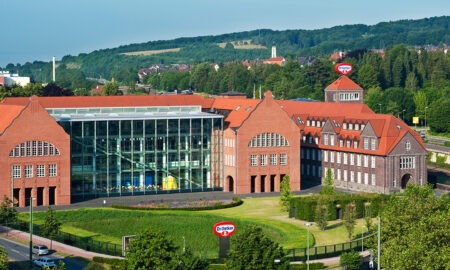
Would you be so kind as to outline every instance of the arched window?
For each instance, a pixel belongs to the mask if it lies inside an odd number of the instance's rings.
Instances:
[[[45,141],[39,141],[33,140],[35,141],[28,141],[18,144],[10,151],[9,156],[10,157],[20,157],[41,156],[59,156],[60,154],[59,149],[57,148],[52,144]]]
[[[248,144],[248,147],[274,147],[289,146],[289,143],[287,139],[283,136],[277,133],[270,133],[266,132],[268,133],[262,133],[258,134],[251,139]]]

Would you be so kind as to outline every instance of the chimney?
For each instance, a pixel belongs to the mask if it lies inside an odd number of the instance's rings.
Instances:
[[[53,61],[53,75],[52,79],[53,77],[53,82],[57,81],[56,80],[55,67],[56,69],[55,64],[55,58],[54,55],[52,59]]]
[[[276,50],[276,46],[272,46],[271,58],[276,58],[277,56]]]

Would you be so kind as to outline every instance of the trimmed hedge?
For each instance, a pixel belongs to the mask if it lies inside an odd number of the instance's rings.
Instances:
[[[166,210],[188,211],[194,211],[213,210],[222,209],[235,207],[243,204],[244,203],[241,199],[237,197],[233,197],[233,202],[229,204],[218,204],[209,206],[199,207],[186,207],[180,208],[158,207],[143,207],[135,206],[119,205],[115,204],[111,205],[111,207],[116,209],[135,210],[163,210],[168,211]]]
[[[292,198],[290,202],[291,210],[296,210],[290,212],[290,216],[300,220],[313,221],[315,220],[315,210],[320,196],[325,196],[327,200],[328,214],[328,220],[336,220],[336,212],[338,207],[344,209],[346,205],[353,202],[356,206],[356,214],[357,218],[363,218],[365,209],[364,204],[370,203],[372,217],[375,217],[379,212],[384,202],[388,200],[389,196],[382,194],[336,194],[334,195],[316,195]]]

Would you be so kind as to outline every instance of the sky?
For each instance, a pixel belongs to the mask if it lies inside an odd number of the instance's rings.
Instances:
[[[59,59],[66,55],[76,55],[100,49],[112,48],[133,43],[172,39],[180,37],[190,37],[221,34],[260,29],[284,30],[291,29],[318,29],[349,24],[360,24],[373,25],[380,22],[393,21],[404,19],[418,19],[437,16],[450,15],[450,0],[379,0],[375,1],[363,0],[216,0],[42,0],[0,0],[0,67],[4,67],[9,63],[15,64],[36,61],[51,61],[52,55]]]

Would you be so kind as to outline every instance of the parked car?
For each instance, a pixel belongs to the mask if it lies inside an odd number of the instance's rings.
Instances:
[[[56,265],[53,259],[48,257],[42,257],[32,261],[37,266],[42,268],[46,267],[50,267],[51,268],[55,267]]]
[[[49,250],[47,246],[45,245],[37,245],[33,246],[32,250],[34,254],[41,255],[45,255],[49,254]]]

